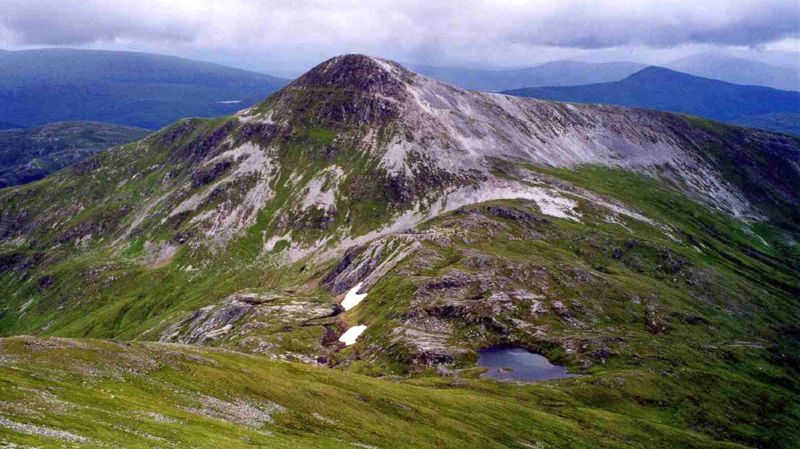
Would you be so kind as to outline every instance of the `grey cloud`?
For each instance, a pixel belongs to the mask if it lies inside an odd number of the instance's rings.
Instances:
[[[513,42],[576,48],[593,49],[635,45],[659,48],[697,44],[756,46],[789,37],[800,36],[800,5],[794,0],[725,1],[711,0],[700,2],[676,2],[650,1],[637,8],[618,7],[623,2],[599,0],[595,2],[573,1],[547,15],[528,20],[529,26],[513,27],[509,34]]]
[[[143,2],[141,8],[135,8],[134,2],[127,2],[129,7],[115,7],[114,2],[72,1],[48,1],[32,0],[28,1],[0,0],[0,27],[4,28],[17,44],[34,45],[78,45],[104,41],[110,42],[120,39],[144,39],[156,41],[179,42],[190,42],[195,38],[196,34],[189,23],[176,17],[169,20],[157,20],[158,10],[149,10],[152,15],[149,20],[144,13],[148,2]]]
[[[235,51],[292,47],[365,50],[386,53],[435,55],[473,52],[478,56],[505,50],[513,46],[544,46],[583,49],[594,49],[633,46],[664,48],[686,45],[722,45],[757,46],[782,39],[800,36],[800,8],[795,0],[714,0],[694,1],[656,0],[633,2],[626,0],[531,0],[524,2],[477,0],[472,1],[374,0],[370,2],[351,0],[297,0],[293,1],[251,0],[0,0],[0,36],[22,45],[88,45],[100,42],[145,42],[167,48],[171,45]]]

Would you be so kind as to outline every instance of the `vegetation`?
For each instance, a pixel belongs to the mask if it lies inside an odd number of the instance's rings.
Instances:
[[[149,132],[143,129],[93,122],[61,122],[30,129],[9,129],[0,131],[0,187],[11,186],[37,180],[61,168],[89,157],[109,147],[128,143],[145,137]]]
[[[0,340],[0,393],[4,399],[0,404],[0,442],[47,448],[115,445],[133,448],[160,447],[281,447],[336,448],[359,447],[404,448],[459,448],[469,445],[491,448],[560,447],[736,448],[743,446],[718,442],[700,433],[674,428],[669,424],[625,413],[636,404],[604,397],[623,412],[603,410],[592,405],[602,387],[594,380],[581,378],[539,385],[513,385],[475,379],[424,378],[401,381],[383,380],[307,365],[272,361],[235,352],[165,344],[17,337]],[[570,391],[583,390],[585,398],[575,399]],[[659,394],[639,398],[643,401],[656,400]]]
[[[794,138],[661,113],[646,115],[672,131],[684,158],[715,172],[762,215],[758,220],[732,216],[708,201],[717,193],[689,189],[666,165],[653,165],[642,173],[600,166],[547,167],[487,156],[482,176],[429,163],[422,151],[407,153],[410,173],[388,171],[380,156],[389,144],[428,145],[400,123],[397,97],[409,92],[398,80],[377,84],[387,69],[370,58],[354,56],[305,76],[246,116],[183,120],[138,142],[109,150],[31,184],[0,190],[0,378],[0,441],[7,446],[254,447],[665,447],[794,448],[800,443],[800,333],[798,329],[800,282],[797,215],[798,174],[778,165],[798,155]],[[496,344],[525,347],[567,367],[576,377],[527,385],[483,380],[475,351]],[[337,302],[357,284],[368,298],[346,312]],[[367,329],[350,347],[338,342],[343,331],[359,323]],[[491,196],[504,181],[531,195]],[[457,187],[469,197],[457,208],[443,195]],[[342,87],[330,87],[350,71],[363,74]]]

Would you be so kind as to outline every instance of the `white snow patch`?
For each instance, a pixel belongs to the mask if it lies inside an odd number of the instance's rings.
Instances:
[[[764,246],[769,247],[770,247],[769,243],[761,236],[755,232],[748,226],[743,226],[743,231],[747,234],[758,239]]]
[[[206,334],[206,338],[211,339],[213,339],[227,333],[229,331],[234,327],[230,324],[226,324],[225,326],[210,331]]]
[[[271,110],[265,113],[260,113],[256,112],[258,108],[257,106],[252,106],[254,107],[247,108],[240,111],[235,114],[241,123],[254,123],[275,124],[275,121],[273,119],[273,111]]]
[[[359,336],[367,329],[367,325],[358,325],[348,329],[345,333],[340,336],[339,341],[343,343],[347,346],[354,344]]]
[[[365,299],[367,295],[367,293],[360,294],[358,293],[364,282],[359,282],[356,286],[349,290],[341,304],[345,311],[347,311],[351,309],[357,305]]]
[[[220,183],[217,182],[206,189],[193,195],[189,198],[185,200],[169,213],[169,218],[184,212],[194,211],[201,204]]]
[[[328,207],[334,205],[335,201],[334,189],[323,191],[322,187],[325,181],[324,179],[314,178],[308,185],[308,190],[302,203],[304,209],[314,206],[319,206]]]

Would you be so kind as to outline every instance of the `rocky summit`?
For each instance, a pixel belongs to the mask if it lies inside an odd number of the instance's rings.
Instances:
[[[449,447],[534,448],[577,447],[796,447],[800,442],[800,142],[799,138],[722,124],[690,116],[609,106],[560,103],[463,90],[413,73],[394,62],[359,54],[329,59],[252,108],[221,119],[184,119],[139,141],[111,149],[31,184],[0,190],[0,342],[0,441],[41,447],[129,445],[133,447]],[[477,363],[480,350],[493,347],[525,348],[567,368],[569,376],[532,383],[488,380]]]

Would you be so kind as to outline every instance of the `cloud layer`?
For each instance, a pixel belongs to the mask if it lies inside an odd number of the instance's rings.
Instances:
[[[410,45],[459,45],[497,42],[589,48],[629,45],[668,46],[690,43],[756,45],[798,35],[800,25],[800,8],[795,0],[708,0],[704,1],[656,0],[635,2],[623,0],[513,1],[371,1],[317,1],[193,0],[189,1],[129,0],[105,1],[91,0],[0,0],[0,24],[6,34],[21,43],[54,45],[90,43],[100,41],[137,39],[198,42],[214,46],[233,46],[258,43],[325,43],[331,39],[351,44],[372,43]]]
[[[301,48],[308,52],[367,51],[384,54],[475,54],[477,60],[490,52],[511,52],[538,47],[578,49],[599,49],[624,47],[667,48],[689,45],[758,46],[800,37],[800,9],[796,0],[639,0],[552,0],[462,1],[382,0],[366,1],[344,0],[171,0],[0,0],[0,42],[15,45],[80,45],[137,43],[152,47],[170,48],[185,47],[235,51],[270,48],[285,51]]]

